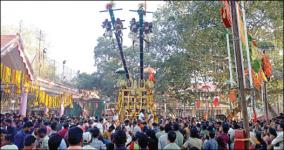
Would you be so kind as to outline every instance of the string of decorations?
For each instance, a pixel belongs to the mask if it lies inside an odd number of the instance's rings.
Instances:
[[[70,106],[72,109],[73,105],[72,94],[68,93],[64,93],[56,96],[52,96],[46,93],[45,91],[41,90],[38,82],[33,82],[30,80],[28,75],[23,73],[22,71],[16,69],[12,69],[9,67],[1,63],[1,88],[2,92],[7,95],[14,95],[18,94],[27,93],[34,95],[35,95],[34,103],[32,104],[36,107],[42,104],[48,108],[60,108],[62,103],[64,107]]]

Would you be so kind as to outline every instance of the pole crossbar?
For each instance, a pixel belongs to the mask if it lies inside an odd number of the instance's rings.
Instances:
[[[127,66],[124,55],[122,44],[121,42],[122,38],[120,38],[117,32],[115,32],[114,32],[118,46],[121,58],[125,72],[125,74],[128,81],[130,77],[129,78],[129,74]],[[116,23],[114,15],[114,11],[123,10],[122,8],[116,9],[108,8],[108,10],[98,11],[101,12],[109,12],[110,16],[113,29],[115,31]]]

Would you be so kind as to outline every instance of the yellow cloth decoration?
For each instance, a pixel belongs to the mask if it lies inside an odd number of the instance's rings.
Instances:
[[[9,67],[1,63],[1,83],[5,85],[4,92],[9,94],[10,92],[11,94],[11,84],[15,85],[15,90],[13,94],[20,94],[23,92],[31,93],[35,94],[34,106],[39,106],[37,105],[44,104],[46,107],[51,108],[60,108],[62,103],[63,103],[64,107],[68,106],[73,107],[73,102],[72,95],[68,93],[64,93],[57,96],[51,96],[49,95],[45,92],[41,90],[39,85],[39,81],[31,82],[28,75],[19,70],[9,68]]]
[[[4,66],[1,62],[1,78],[0,76],[1,80],[1,82],[3,78]]]
[[[9,84],[11,80],[11,69],[10,68],[5,66],[4,69],[4,74],[3,79],[5,84]]]

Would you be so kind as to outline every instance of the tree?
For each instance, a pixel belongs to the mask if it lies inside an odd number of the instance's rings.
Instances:
[[[149,51],[144,53],[146,63],[157,69],[157,82],[155,86],[156,96],[161,101],[164,93],[171,93],[175,99],[191,99],[190,104],[194,98],[194,94],[180,94],[179,90],[185,90],[193,84],[192,79],[195,77],[201,78],[197,82],[203,82],[212,81],[219,84],[225,83],[229,78],[227,61],[226,40],[225,38],[226,30],[221,20],[220,8],[223,6],[222,2],[216,1],[192,1],[188,2],[184,1],[172,1],[166,3],[154,13],[153,25],[153,34],[150,38]],[[275,77],[283,75],[283,56],[276,55],[283,44],[283,30],[279,27],[283,26],[283,18],[279,17],[283,15],[283,2],[264,2],[258,1],[256,2],[245,2],[246,16],[249,29],[258,42],[260,47],[274,47],[274,49],[268,52],[272,60]],[[120,57],[114,41],[100,37],[94,51],[98,71],[94,74],[96,81],[96,86],[104,92],[104,94],[111,95],[115,93],[115,82],[119,79],[118,75],[114,73],[115,69],[122,67]],[[125,58],[131,75],[135,77],[139,69],[139,52],[138,47],[124,47]],[[283,79],[279,78],[275,79],[268,84],[276,84],[278,89],[283,89]],[[227,93],[224,87],[222,92]],[[233,48],[231,48],[231,54],[233,54]],[[275,9],[280,11],[274,11]]]

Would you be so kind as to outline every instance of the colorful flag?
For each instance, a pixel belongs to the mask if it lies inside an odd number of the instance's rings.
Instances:
[[[224,7],[222,7],[220,11],[221,11],[222,20],[224,24],[225,27],[228,28],[232,26],[232,22],[231,17],[230,8],[228,0],[224,0],[223,3],[224,3]]]
[[[196,100],[195,103],[196,110],[197,109],[201,108],[200,107],[200,100]]]
[[[219,105],[219,98],[217,97],[215,97],[213,101],[213,104],[215,107]]]

